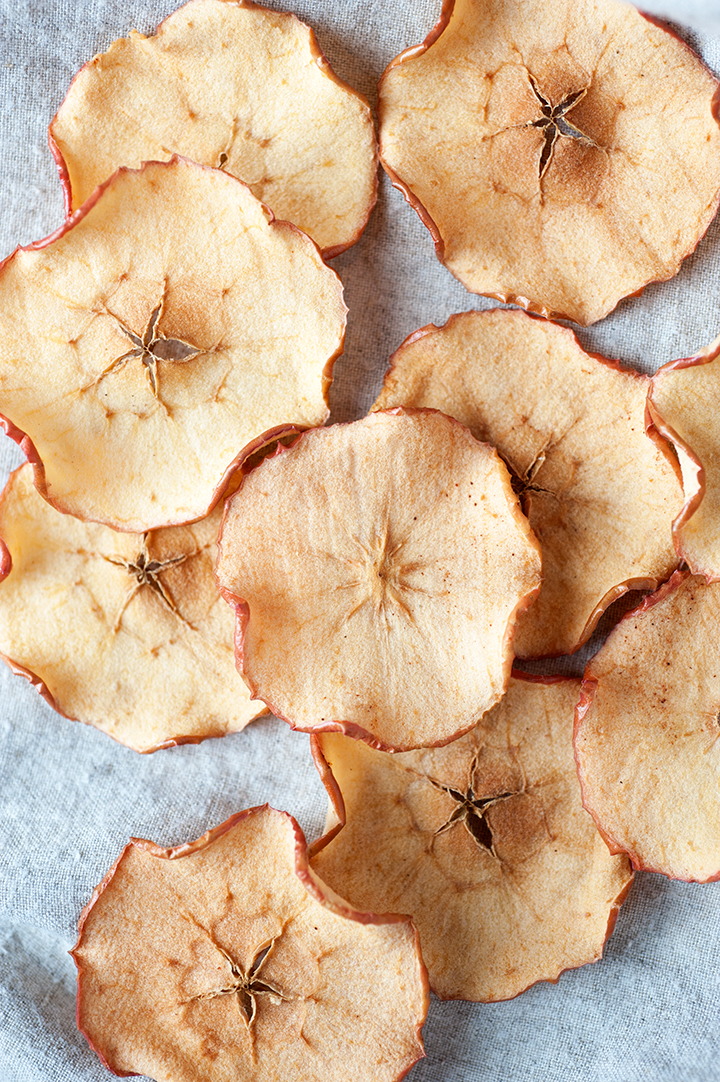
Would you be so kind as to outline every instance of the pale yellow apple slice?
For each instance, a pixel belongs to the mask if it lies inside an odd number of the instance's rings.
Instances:
[[[358,906],[396,910],[410,914],[417,925],[432,988],[440,997],[490,1001],[512,998],[539,980],[555,981],[563,971],[599,959],[632,878],[628,860],[612,855],[582,806],[572,750],[572,718],[580,687],[578,679],[529,677],[512,680],[505,698],[468,734],[443,748],[389,755],[335,733],[313,736],[314,753],[332,800],[328,834],[314,845],[312,865],[322,878]]]
[[[677,550],[692,571],[712,581],[720,579],[720,423],[717,405],[720,394],[720,338],[695,356],[672,362],[660,369],[653,379],[648,400],[649,412],[658,431],[674,444],[682,470],[685,503],[673,526]]]
[[[420,215],[435,240],[438,256],[469,290],[512,302],[544,315],[561,315],[586,325],[603,317],[623,299],[652,281],[671,278],[708,228],[720,201],[720,131],[717,124],[718,83],[685,43],[617,0],[525,0],[446,0],[439,24],[422,45],[408,50],[391,63],[380,83],[381,159],[391,178]]]
[[[667,584],[621,621],[586,670],[576,724],[575,746],[584,802],[613,851],[626,850],[636,868],[664,873],[673,878],[703,882],[720,878],[720,649],[717,642],[720,617],[720,584],[706,585],[702,580],[679,571]]]
[[[263,703],[252,700],[234,666],[232,617],[215,584],[214,567],[221,508],[192,526],[167,528],[142,535],[126,534],[60,514],[41,498],[33,486],[29,464],[14,473],[0,500],[0,613],[0,653],[15,671],[29,678],[50,705],[66,716],[89,723],[124,744],[142,752],[237,731],[266,709]]]
[[[571,330],[517,312],[496,310],[455,315],[441,329],[431,325],[411,335],[394,355],[375,410],[401,405],[438,408],[463,422],[477,438],[493,444],[510,469],[543,555],[543,583],[538,600],[520,617],[514,646],[517,656],[530,657],[574,652],[588,638],[605,608],[627,590],[653,588],[670,575],[678,562],[672,543],[671,522],[682,502],[681,487],[663,441],[646,437],[644,415],[649,379],[603,358],[585,354]]]
[[[121,169],[54,235],[11,256],[0,272],[0,411],[10,432],[35,464],[37,488],[60,510],[134,532],[191,521],[205,515],[218,498],[230,473],[255,439],[274,426],[319,424],[327,417],[326,393],[333,361],[342,348],[345,314],[340,281],[323,263],[314,244],[290,224],[275,221],[247,187],[225,173],[176,158],[168,163],[149,163],[138,171]]]
[[[308,867],[305,840],[295,820],[266,806],[239,813],[195,842],[169,850],[135,838],[97,889],[81,919],[79,940],[72,953],[78,968],[78,1024],[105,1064],[117,1074],[140,1073],[165,1082],[396,1082],[424,1054],[420,1034],[428,1006],[427,981],[413,925],[407,918],[356,911],[323,885]]]
[[[156,35],[148,38],[135,32],[113,43],[107,52],[95,57],[77,75],[50,128],[50,142],[65,188],[69,211],[77,208],[121,165],[136,167],[146,160],[163,160],[175,153],[224,170],[247,183],[258,198],[271,207],[277,218],[290,220],[314,239],[327,258],[354,244],[364,227],[376,197],[376,154],[373,122],[367,100],[337,77],[320,50],[312,30],[292,15],[267,10],[247,0],[191,0],[163,22]]]
[[[228,505],[220,540],[219,584],[237,611],[239,664],[253,693],[296,728],[309,731],[338,729],[383,747],[399,749],[447,742],[472,726],[503,694],[509,677],[515,616],[533,597],[540,582],[538,547],[512,493],[509,475],[492,448],[478,443],[462,425],[434,411],[394,411],[374,414],[353,424],[313,430],[247,475]]]

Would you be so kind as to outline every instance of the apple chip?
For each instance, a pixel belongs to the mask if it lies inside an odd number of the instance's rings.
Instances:
[[[375,414],[352,424],[313,430],[247,475],[228,505],[222,529],[218,570],[219,584],[237,611],[239,663],[253,693],[299,730],[340,730],[383,747],[399,749],[447,742],[472,726],[505,692],[511,661],[511,640],[517,612],[533,598],[540,580],[537,545],[518,507],[507,471],[491,447],[477,443],[465,428],[436,411],[393,411]]]
[[[720,584],[711,585],[680,571],[665,586],[622,620],[586,669],[576,723],[575,747],[584,802],[613,851],[626,850],[636,868],[659,872],[678,879],[703,882],[720,878],[720,647],[717,640],[720,617]]]
[[[10,434],[21,444],[36,468],[35,482],[42,494],[60,510],[133,532],[191,521],[203,517],[216,502],[230,473],[255,439],[276,426],[321,424],[327,416],[326,392],[333,361],[342,349],[346,311],[338,278],[322,262],[314,244],[290,224],[275,221],[244,185],[229,175],[177,158],[168,163],[149,163],[138,171],[120,169],[56,234],[11,256],[0,271],[0,410]]]
[[[717,402],[720,395],[720,337],[694,357],[672,362],[661,369],[653,378],[648,403],[650,413],[657,430],[674,444],[682,470],[685,504],[674,524],[676,548],[693,572],[704,575],[708,580],[720,580],[720,424],[717,411]]]
[[[28,464],[14,473],[0,500],[0,580],[0,652],[15,671],[29,678],[52,707],[65,715],[91,724],[126,745],[142,752],[237,731],[265,710],[264,704],[252,700],[233,665],[233,618],[218,593],[213,574],[220,509],[190,527],[173,527],[141,535],[131,535],[62,515],[41,499],[32,484],[31,468]]]
[[[374,410],[400,405],[437,408],[463,422],[478,439],[495,445],[514,477],[524,510],[542,547],[544,580],[537,603],[520,616],[514,647],[518,656],[533,657],[574,652],[589,637],[604,609],[627,590],[653,588],[671,574],[677,563],[671,536],[671,521],[682,502],[681,487],[662,441],[645,436],[644,410],[649,379],[601,357],[585,354],[571,331],[517,312],[495,310],[454,315],[442,329],[431,325],[411,335],[395,354]]]
[[[247,183],[258,198],[271,207],[277,218],[290,220],[311,236],[328,257],[345,250],[359,238],[376,198],[376,154],[373,122],[367,101],[336,76],[320,50],[312,30],[293,16],[264,9],[247,0],[191,0],[163,22],[155,36],[148,38],[134,32],[88,63],[78,74],[50,127],[50,142],[66,191],[68,209],[76,209],[121,165],[136,167],[148,159],[164,160],[175,153],[224,170]]]
[[[718,128],[718,83],[684,42],[617,0],[522,0],[446,0],[439,24],[422,45],[408,50],[390,64],[380,84],[380,155],[386,170],[430,230],[440,259],[469,290],[516,304],[543,315],[561,315],[586,325],[603,318],[625,297],[653,281],[671,278],[707,229],[720,202],[720,132]]]
[[[169,850],[134,838],[96,891],[81,919],[79,940],[72,953],[78,968],[78,1024],[106,1065],[117,1074],[142,1073],[160,1082],[348,1082],[393,1082],[403,1076],[423,1053],[420,1032],[428,1006],[426,972],[418,951],[416,930],[406,918],[357,912],[327,889],[308,867],[305,840],[295,820],[266,806],[240,813],[194,842]]]
[[[554,981],[564,970],[598,960],[632,878],[627,859],[611,855],[591,819],[582,808],[572,749],[572,717],[581,682],[569,678],[514,678],[504,699],[468,734],[445,747],[390,755],[334,733],[313,736],[313,751],[332,800],[328,834],[314,846],[312,865],[323,879],[360,907],[390,909],[410,914],[417,925],[432,989],[441,997],[488,1001],[512,998],[540,979]]]

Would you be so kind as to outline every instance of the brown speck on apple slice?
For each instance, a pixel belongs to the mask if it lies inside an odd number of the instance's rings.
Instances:
[[[654,588],[671,574],[678,562],[672,543],[671,523],[683,500],[668,444],[645,434],[645,408],[649,379],[601,357],[585,354],[571,330],[516,312],[496,310],[455,315],[441,329],[431,325],[411,335],[391,359],[391,366],[374,410],[401,405],[438,408],[463,422],[477,438],[495,446],[512,473],[514,486],[543,551],[543,584],[537,601],[520,616],[514,646],[517,656],[526,658],[571,653],[588,639],[604,610],[628,590]]]
[[[627,859],[612,855],[582,805],[572,750],[572,717],[581,682],[562,678],[513,678],[506,695],[471,732],[444,747],[389,755],[335,733],[313,736],[314,754],[332,801],[328,833],[313,846],[312,866],[330,885],[359,906],[377,906],[409,912],[417,924],[431,987],[442,998],[461,998],[486,1002],[512,998],[539,980],[555,981],[564,970],[598,960],[633,877]]]
[[[6,554],[5,567],[0,560],[0,653],[15,671],[30,679],[50,705],[66,716],[91,724],[123,744],[142,752],[239,731],[266,709],[263,703],[252,700],[234,665],[232,616],[216,588],[214,567],[221,508],[192,526],[168,528],[134,536],[60,514],[39,496],[32,482],[32,468],[27,464],[13,474],[0,499],[0,533]]]
[[[673,526],[677,550],[692,571],[712,582],[720,579],[720,425],[718,410],[720,395],[720,338],[694,356],[672,362],[659,370],[653,378],[648,399],[649,413],[657,430],[675,446],[682,472],[685,503]]]
[[[312,237],[328,259],[357,242],[375,202],[377,165],[374,127],[368,101],[334,75],[311,30],[293,15],[271,11],[246,1],[230,3],[219,0],[193,0],[169,16],[151,38],[132,31],[80,70],[50,127],[50,144],[64,183],[69,211],[77,209],[120,165],[137,167],[145,160],[164,160],[176,152],[202,164],[219,168],[247,183],[257,198],[272,208],[275,217],[292,222]]]
[[[78,969],[78,1024],[106,1066],[119,1075],[143,1073],[160,1082],[371,1082],[397,1082],[424,1053],[420,1033],[428,1007],[427,976],[419,953],[416,930],[408,918],[357,911],[324,886],[308,867],[305,840],[295,820],[266,806],[240,813],[194,842],[169,850],[135,838],[103,880],[81,918],[79,940],[72,953]]]
[[[462,425],[433,410],[391,410],[351,424],[312,430],[249,473],[228,504],[221,535],[218,577],[221,589],[236,609],[238,662],[253,693],[296,728],[308,731],[337,728],[379,746],[400,749],[447,742],[468,729],[504,694],[510,670],[516,614],[533,599],[541,580],[537,544],[518,505],[507,470],[491,447],[478,443]]]
[[[683,41],[618,0],[522,0],[445,0],[439,24],[422,45],[408,50],[390,63],[379,86],[380,156],[389,176],[431,231],[439,258],[467,288],[546,316],[562,316],[587,325],[607,315],[623,298],[641,291],[648,283],[672,277],[706,231],[720,202],[720,132],[718,128],[718,82]]]
[[[11,256],[0,269],[0,405],[9,434],[20,443],[34,466],[37,489],[61,511],[133,532],[192,521],[207,515],[247,450],[263,432],[284,426],[308,427],[326,420],[326,396],[334,361],[342,349],[346,313],[339,278],[324,265],[313,242],[289,223],[277,222],[247,187],[226,173],[174,157],[170,162],[149,162],[137,171],[122,168],[100,187],[56,234]]]
[[[720,653],[717,630],[720,620],[720,584],[707,585],[702,579],[681,571],[621,621],[586,669],[576,721],[575,748],[584,802],[613,851],[627,851],[635,867],[683,880],[705,882],[720,878],[720,725]]]

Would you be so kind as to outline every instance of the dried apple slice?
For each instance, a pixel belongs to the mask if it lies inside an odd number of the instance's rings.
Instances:
[[[379,746],[399,749],[446,742],[472,726],[503,694],[509,677],[512,633],[518,610],[530,602],[539,584],[539,558],[534,537],[520,512],[506,470],[492,449],[475,441],[465,427],[435,411],[393,411],[376,414],[352,424],[313,430],[250,473],[229,503],[221,534],[218,574],[221,587],[237,611],[239,663],[253,693],[296,728],[308,731],[339,729]]]
[[[439,24],[422,45],[408,50],[391,63],[380,84],[380,153],[384,167],[433,234],[438,256],[469,290],[512,302],[543,315],[561,315],[586,325],[602,318],[623,298],[641,290],[647,283],[672,277],[708,227],[720,202],[720,132],[718,128],[718,83],[695,54],[676,37],[617,0],[579,0],[571,5],[557,0],[525,0],[519,5],[500,0],[446,0]]]
[[[328,258],[355,244],[364,227],[376,198],[376,154],[373,122],[367,100],[337,77],[320,50],[312,30],[292,15],[266,10],[246,0],[191,0],[163,22],[155,36],[148,38],[134,32],[88,63],[78,74],[50,127],[50,142],[66,191],[68,210],[76,209],[121,165],[136,167],[146,160],[164,160],[174,153],[224,170],[247,183],[258,198],[271,207],[277,218],[290,220],[313,238]]]
[[[671,521],[682,502],[681,488],[663,441],[646,438],[644,417],[648,378],[598,356],[585,354],[571,330],[517,312],[496,310],[455,315],[441,329],[431,325],[411,335],[395,354],[374,410],[400,405],[438,408],[463,422],[477,438],[493,444],[510,469],[543,554],[543,584],[537,602],[520,616],[514,646],[517,656],[532,657],[571,653],[587,640],[605,608],[628,590],[652,588],[669,576],[678,563],[672,544]]]
[[[636,868],[660,872],[677,879],[704,882],[720,878],[720,725],[720,653],[717,630],[720,619],[720,584],[711,585],[680,571],[665,586],[622,620],[586,669],[582,697],[577,712],[575,746],[584,802],[613,851],[626,850]]]
[[[227,478],[254,439],[275,426],[319,424],[327,417],[326,393],[333,361],[342,348],[346,310],[338,277],[323,264],[313,243],[290,224],[275,221],[245,186],[226,174],[177,158],[168,163],[149,163],[138,171],[120,169],[56,234],[11,256],[0,271],[0,408],[9,431],[35,464],[37,488],[60,510],[133,532],[191,521],[205,515],[218,499]]]
[[[720,430],[716,403],[720,394],[720,337],[695,356],[672,362],[658,371],[653,379],[648,400],[649,412],[658,431],[674,444],[682,470],[685,504],[673,525],[677,550],[693,572],[704,575],[708,580],[720,580]]]
[[[119,1074],[143,1073],[161,1082],[356,1082],[395,1082],[423,1055],[420,1033],[428,1006],[426,972],[419,954],[415,929],[407,918],[357,912],[326,888],[308,867],[305,840],[295,820],[266,806],[240,813],[194,842],[169,850],[135,838],[97,889],[81,919],[79,940],[72,953],[78,968],[78,1024],[107,1067]]]
[[[314,755],[332,800],[329,831],[312,849],[312,866],[327,883],[360,906],[408,912],[417,924],[431,987],[440,997],[490,1001],[512,998],[539,980],[555,981],[564,970],[599,959],[632,878],[628,861],[611,855],[581,803],[572,749],[572,717],[581,682],[569,678],[514,678],[505,697],[470,733],[443,748],[388,755],[334,733],[313,736]]]
[[[31,467],[26,465],[14,473],[0,500],[0,564],[0,653],[15,671],[29,678],[52,707],[64,715],[93,725],[122,743],[143,752],[240,730],[266,709],[262,702],[253,701],[233,665],[233,618],[218,593],[213,574],[221,508],[192,526],[168,528],[143,535],[129,535],[60,514],[42,499],[32,485]]]

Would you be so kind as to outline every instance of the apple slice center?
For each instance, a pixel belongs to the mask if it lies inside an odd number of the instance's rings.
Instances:
[[[257,1013],[257,997],[266,994],[275,1005],[290,998],[273,985],[260,979],[260,972],[275,943],[275,939],[265,943],[256,951],[249,967],[245,970],[218,944],[213,941],[213,945],[224,958],[228,965],[232,979],[221,987],[194,995],[191,1000],[200,1000],[213,999],[228,995],[235,995],[237,1004],[248,1029],[252,1030]]]

